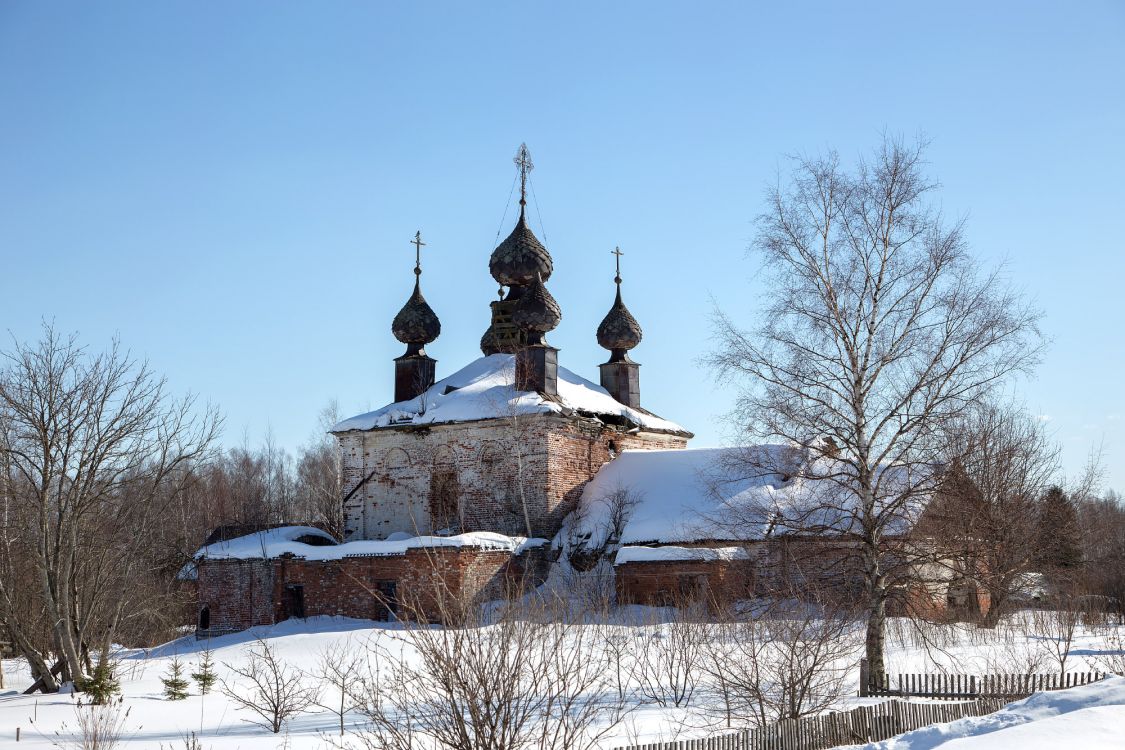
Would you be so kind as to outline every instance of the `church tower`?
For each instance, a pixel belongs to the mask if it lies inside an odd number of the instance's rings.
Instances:
[[[395,360],[395,386],[394,401],[399,402],[414,399],[432,386],[435,382],[436,360],[428,356],[424,349],[425,345],[433,342],[441,333],[440,321],[421,293],[420,286],[421,267],[420,262],[420,249],[425,245],[418,231],[412,243],[416,248],[415,283],[413,293],[392,321],[391,330],[396,339],[408,346],[406,352]]]
[[[640,325],[623,303],[621,289],[620,259],[623,254],[618,246],[612,253],[616,256],[616,272],[614,280],[616,287],[616,296],[612,307],[600,324],[596,334],[599,345],[611,352],[609,360],[599,366],[601,384],[616,401],[632,408],[640,408],[639,364],[630,359],[628,352],[641,342],[643,333]]]
[[[343,420],[331,429],[340,443],[345,533],[350,540],[429,535],[445,536],[478,531],[511,536],[552,538],[575,507],[586,483],[607,463],[625,451],[683,449],[692,435],[681,426],[639,407],[638,366],[627,355],[641,340],[641,329],[621,301],[619,272],[617,301],[598,330],[598,342],[611,351],[610,361],[601,366],[601,387],[564,367],[547,337],[562,322],[562,308],[547,287],[554,268],[551,254],[528,225],[527,198],[532,160],[524,144],[515,158],[520,183],[519,214],[509,235],[495,247],[489,258],[489,272],[500,287],[500,299],[491,303],[491,322],[480,343],[483,356],[436,380],[436,362],[424,349],[441,334],[440,321],[420,291],[422,236],[415,234],[415,289],[390,326],[396,339],[406,345],[406,352],[395,359],[395,400],[376,410]]]

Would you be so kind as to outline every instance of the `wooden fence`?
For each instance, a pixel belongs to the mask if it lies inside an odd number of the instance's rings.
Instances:
[[[781,722],[765,728],[748,730],[702,739],[638,745],[617,750],[825,750],[842,745],[860,744],[888,739],[902,733],[935,723],[951,721],[968,716],[980,716],[999,710],[1007,702],[999,698],[984,698],[961,703],[911,703],[895,700],[871,706],[864,706],[845,712],[837,712]]]
[[[861,660],[859,695],[866,696],[915,697],[951,700],[970,700],[978,698],[1000,698],[1010,700],[1026,697],[1036,692],[1065,689],[1093,683],[1106,677],[1102,672],[1075,672],[1063,674],[1007,674],[985,675],[937,674],[869,674]]]

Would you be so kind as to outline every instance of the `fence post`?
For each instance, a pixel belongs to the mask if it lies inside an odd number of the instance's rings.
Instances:
[[[867,697],[869,693],[869,681],[870,677],[869,668],[869,663],[868,658],[864,657],[859,660],[860,677],[859,692],[859,697]]]

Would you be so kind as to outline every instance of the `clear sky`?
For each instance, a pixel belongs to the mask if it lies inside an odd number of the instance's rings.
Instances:
[[[0,323],[20,339],[32,339],[44,317],[99,348],[114,334],[168,377],[175,391],[193,390],[226,412],[226,442],[258,441],[268,432],[291,448],[313,435],[318,409],[335,397],[346,416],[390,401],[393,358],[402,352],[388,325],[410,292],[414,231],[425,238],[423,289],[442,321],[443,335],[429,348],[443,377],[476,357],[496,288],[486,269],[512,188],[514,151],[526,140],[536,163],[532,223],[556,259],[550,288],[563,307],[564,322],[551,337],[563,365],[593,380],[605,355],[593,332],[612,301],[612,247],[622,246],[626,302],[644,327],[642,403],[696,431],[698,445],[722,444],[732,392],[697,364],[710,342],[711,298],[749,324],[762,291],[747,251],[766,185],[785,167],[785,155],[834,147],[850,159],[876,145],[882,131],[930,136],[929,162],[949,217],[967,217],[971,246],[990,264],[1006,259],[1010,278],[1041,304],[1052,345],[1036,378],[1013,388],[1035,414],[1047,415],[1070,472],[1077,472],[1091,446],[1104,440],[1110,485],[1125,491],[1125,242],[1125,2],[658,3],[30,2],[3,0],[0,14]]]

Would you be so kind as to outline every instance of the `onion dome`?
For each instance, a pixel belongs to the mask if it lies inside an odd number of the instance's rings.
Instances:
[[[548,251],[527,225],[524,211],[522,207],[519,219],[511,234],[498,245],[490,257],[489,270],[494,279],[503,286],[525,286],[531,284],[539,275],[545,282],[553,272],[553,261]]]
[[[439,335],[441,330],[440,321],[421,293],[419,281],[417,277],[413,293],[393,320],[391,330],[396,339],[408,346],[408,354],[420,353],[424,345],[433,342]]]
[[[482,336],[480,342],[480,347],[483,354],[487,356],[501,352],[498,337],[492,324],[491,323]]]
[[[617,288],[616,298],[610,310],[600,324],[596,333],[598,344],[602,347],[615,353],[627,351],[634,348],[641,342],[643,333],[641,326],[623,303],[619,284]]]
[[[536,274],[519,300],[511,316],[512,322],[522,330],[528,333],[528,344],[542,343],[543,334],[557,327],[562,317],[560,306],[544,285],[541,275]]]

